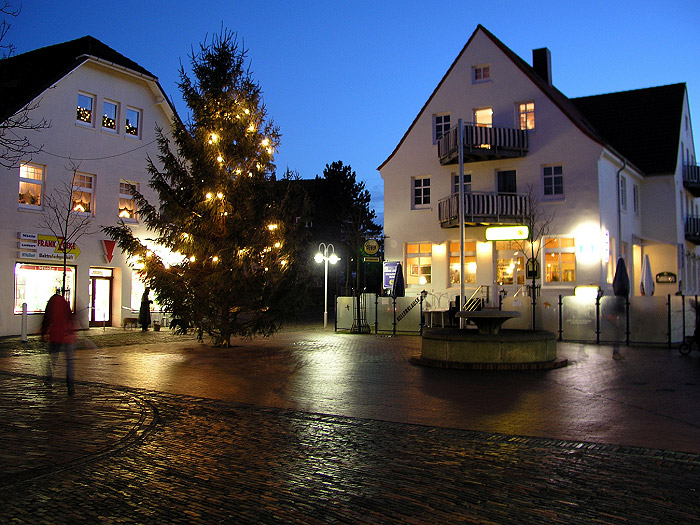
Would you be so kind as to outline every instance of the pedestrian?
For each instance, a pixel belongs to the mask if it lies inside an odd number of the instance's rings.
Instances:
[[[47,303],[41,327],[42,339],[48,342],[49,354],[47,364],[47,371],[46,380],[49,385],[52,381],[54,368],[61,350],[65,351],[66,365],[66,379],[69,396],[74,395],[74,362],[73,355],[75,343],[75,326],[74,317],[69,304],[57,289]]]
[[[150,288],[146,287],[144,292],[142,296],[139,313],[139,323],[142,327],[142,331],[147,331],[151,321],[150,309],[150,305],[153,301],[149,300],[149,296]]]

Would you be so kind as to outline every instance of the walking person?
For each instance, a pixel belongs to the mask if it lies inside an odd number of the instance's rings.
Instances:
[[[51,296],[46,306],[41,328],[42,339],[48,342],[49,355],[47,365],[47,384],[52,382],[54,369],[61,349],[65,352],[66,366],[66,380],[69,396],[74,395],[74,359],[73,355],[75,343],[75,330],[74,317],[69,304],[57,290],[55,294]]]
[[[142,296],[139,313],[139,323],[142,327],[142,331],[147,331],[148,327],[151,323],[150,305],[154,301],[149,300],[149,296],[150,288],[146,287],[144,292]]]

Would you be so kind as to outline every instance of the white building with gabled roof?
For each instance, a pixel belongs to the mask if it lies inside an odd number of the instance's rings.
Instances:
[[[494,306],[501,292],[511,297],[525,293],[527,256],[511,241],[486,241],[485,230],[489,226],[521,224],[533,204],[552,220],[539,255],[541,291],[550,294],[573,294],[576,286],[595,285],[610,294],[617,256],[626,258],[634,294],[640,294],[641,264],[647,254],[657,279],[656,294],[700,293],[698,206],[700,175],[696,161],[686,85],[679,84],[569,100],[552,85],[552,59],[548,49],[533,50],[533,66],[526,63],[480,24],[390,155],[378,168],[384,183],[385,260],[403,262],[408,292],[428,291],[431,305],[443,307],[460,294],[460,221],[464,221],[464,277],[467,299],[475,289]],[[463,120],[464,217],[458,215],[459,174],[458,120]]]

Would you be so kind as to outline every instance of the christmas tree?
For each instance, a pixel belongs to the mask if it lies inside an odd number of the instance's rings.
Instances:
[[[166,133],[157,129],[159,148],[158,163],[148,158],[149,185],[158,195],[158,204],[149,203],[140,192],[133,192],[139,216],[154,238],[147,240],[136,238],[126,224],[103,229],[137,263],[142,279],[154,292],[159,304],[187,325],[211,336],[216,344],[228,346],[232,336],[271,335],[299,309],[306,281],[301,274],[303,266],[297,260],[303,230],[295,224],[305,200],[294,194],[295,186],[284,180],[276,181],[272,156],[279,144],[280,133],[267,116],[259,86],[253,79],[247,65],[246,51],[239,47],[235,33],[223,30],[190,57],[193,79],[181,67],[179,87],[190,113],[187,124],[175,117],[172,128],[174,150]]]

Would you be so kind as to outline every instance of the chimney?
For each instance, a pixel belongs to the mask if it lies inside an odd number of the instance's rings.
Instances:
[[[547,48],[533,49],[533,68],[538,75],[549,85],[552,85],[551,56],[550,50]]]

